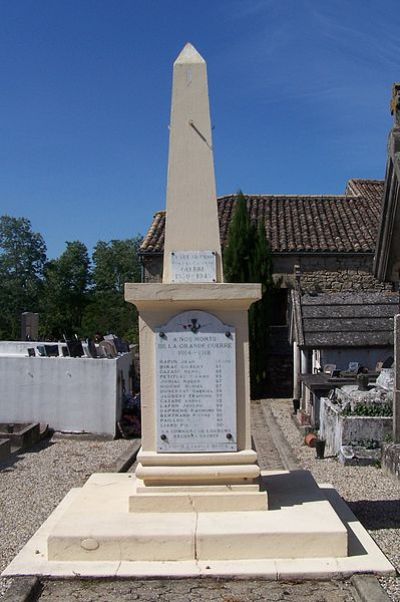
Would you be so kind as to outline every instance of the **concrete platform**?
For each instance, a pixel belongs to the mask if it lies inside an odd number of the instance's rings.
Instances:
[[[350,575],[357,572],[372,572],[382,574],[395,574],[392,566],[335,491],[328,486],[318,487],[308,471],[263,473],[263,485],[268,489],[270,510],[249,512],[165,513],[128,513],[128,501],[135,476],[127,474],[110,474],[94,475],[82,489],[72,490],[6,569],[3,576],[37,574],[57,577],[76,576],[107,577],[192,576],[201,575],[224,576],[257,576],[270,579],[315,578]]]

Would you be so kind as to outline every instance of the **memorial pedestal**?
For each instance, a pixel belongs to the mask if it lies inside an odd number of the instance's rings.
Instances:
[[[139,311],[141,363],[142,443],[136,475],[145,487],[163,486],[236,485],[254,483],[260,474],[256,453],[251,447],[247,309],[260,295],[260,285],[216,283],[208,284],[126,284],[125,298],[136,305]],[[253,492],[260,499],[258,489]],[[263,494],[265,508],[267,495]]]

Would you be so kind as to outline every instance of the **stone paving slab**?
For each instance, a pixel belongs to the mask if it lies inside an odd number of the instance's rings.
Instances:
[[[179,580],[165,579],[163,580],[148,580],[109,582],[111,581],[44,581],[40,602],[74,601],[97,602],[110,602],[139,600],[145,602],[190,602],[195,601],[228,602],[355,602],[357,598],[353,587],[349,582],[335,581],[317,582],[313,581],[299,582],[268,582],[260,580],[247,580],[185,579]]]

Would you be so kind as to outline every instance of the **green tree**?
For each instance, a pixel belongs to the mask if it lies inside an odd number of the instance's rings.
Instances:
[[[266,386],[266,371],[267,367],[266,360],[269,344],[272,304],[272,294],[274,286],[273,275],[272,253],[266,236],[264,224],[259,221],[254,241],[250,264],[250,281],[262,283],[262,298],[251,306],[249,312],[250,356],[251,394],[253,399],[263,397]]]
[[[140,281],[140,267],[138,252],[142,237],[137,237],[125,240],[99,241],[95,247],[92,258],[94,266],[93,271],[93,287],[90,304],[86,308],[83,324],[83,331],[90,336],[97,332],[106,333],[110,332],[131,341],[137,341],[137,312],[133,305],[124,302],[124,283]]]
[[[40,328],[42,336],[46,338],[60,339],[64,334],[70,336],[76,333],[80,335],[83,315],[85,308],[88,303],[88,287],[90,283],[90,263],[87,248],[84,244],[78,241],[66,242],[66,249],[59,258],[48,262],[45,269],[45,275],[41,305],[41,311]]]
[[[30,221],[25,218],[17,218],[6,215],[0,217],[0,338],[14,340],[20,338],[20,320],[22,311],[37,311],[40,292],[42,283],[43,271],[46,260],[46,246],[41,235],[32,231]]]
[[[250,307],[249,314],[250,364],[251,388],[251,397],[256,398],[262,396],[266,383],[266,356],[268,348],[269,334],[269,327],[271,320],[271,292],[274,286],[273,277],[272,255],[263,224],[259,223],[257,228],[252,224],[247,209],[246,200],[243,194],[239,191],[229,229],[227,247],[224,254],[224,270],[226,282],[250,282],[262,284],[262,299]]]
[[[242,192],[240,190],[235,201],[235,206],[229,228],[228,237],[228,244],[224,254],[224,268],[225,280],[228,282],[251,282],[251,259],[254,242],[255,229],[250,220],[247,209],[246,200]]]

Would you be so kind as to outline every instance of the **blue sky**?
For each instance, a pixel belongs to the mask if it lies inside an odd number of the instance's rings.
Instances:
[[[247,193],[341,194],[349,177],[384,178],[387,135],[392,123],[389,108],[392,82],[400,80],[400,12],[397,0],[0,0],[0,213],[28,217],[47,242],[49,258],[62,253],[66,241],[81,240],[91,249],[98,239],[126,238],[146,232],[154,212],[165,207],[165,199],[172,64],[187,40],[194,44],[208,64],[218,195],[229,194],[240,188]]]

